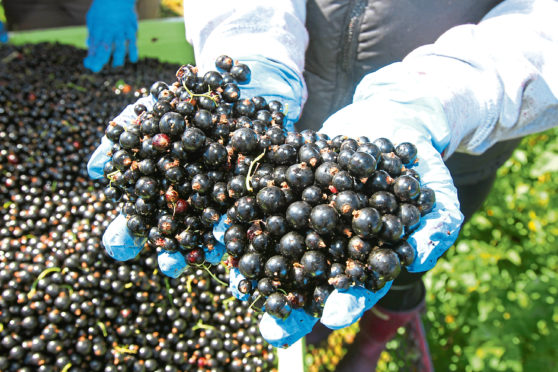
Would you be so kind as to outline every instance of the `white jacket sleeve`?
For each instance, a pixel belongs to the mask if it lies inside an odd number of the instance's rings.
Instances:
[[[444,154],[447,157],[456,151],[480,154],[497,142],[545,130],[558,125],[558,0],[507,0],[488,13],[478,25],[461,25],[448,30],[433,44],[420,47],[412,52],[400,63],[395,63],[365,77],[358,86],[354,97],[356,101],[378,94],[390,96],[396,100],[398,92],[407,97],[424,95],[435,98],[441,103],[450,132],[450,138]],[[432,132],[437,128],[430,128]]]
[[[184,0],[184,17],[187,40],[193,45],[197,65],[202,71],[215,70],[214,61],[220,55],[225,54],[235,59],[239,59],[243,57],[262,56],[285,65],[297,73],[302,81],[305,51],[308,43],[308,34],[305,28],[306,4],[305,0],[237,0],[233,1],[227,0],[199,1]]]

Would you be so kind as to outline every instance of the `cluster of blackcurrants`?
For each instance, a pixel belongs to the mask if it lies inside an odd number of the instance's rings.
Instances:
[[[179,68],[175,84],[155,83],[149,91],[158,99],[151,110],[140,104],[135,106],[136,120],[124,127],[112,121],[105,133],[115,144],[104,172],[110,184],[104,193],[116,202],[124,195],[122,211],[128,216],[127,225],[133,234],[146,237],[149,244],[159,250],[182,253],[190,265],[202,265],[205,259],[204,246],[211,250],[217,243],[212,229],[226,213],[228,227],[224,239],[230,265],[236,267],[247,278],[240,283],[239,290],[253,298],[254,306],[262,306],[271,315],[283,319],[295,308],[303,308],[312,315],[319,316],[332,289],[344,290],[353,285],[361,285],[375,292],[399,274],[402,266],[414,262],[416,252],[403,237],[419,225],[421,216],[431,211],[435,203],[434,191],[420,185],[420,175],[412,168],[417,158],[417,148],[411,143],[394,144],[387,138],[370,139],[363,137],[355,139],[340,135],[332,138],[312,130],[287,133],[283,126],[285,119],[280,101],[267,102],[263,97],[242,98],[238,84],[251,78],[249,67],[222,55],[215,63],[219,71],[210,71],[200,76],[196,67],[189,65]]]
[[[283,319],[295,308],[303,308],[311,315],[319,317],[329,295],[333,289],[345,290],[354,285],[360,285],[374,292],[399,275],[402,265],[410,265],[415,260],[415,249],[403,238],[419,225],[421,216],[431,211],[435,203],[435,194],[430,188],[420,186],[420,176],[412,167],[417,155],[417,148],[409,142],[394,146],[389,139],[381,138],[371,141],[363,136],[357,140],[340,135],[330,139],[325,135],[311,131],[284,134],[284,143],[278,146],[293,154],[288,162],[277,162],[272,158],[264,158],[260,167],[249,180],[250,184],[256,184],[255,190],[236,201],[226,214],[232,225],[226,230],[225,239],[227,252],[238,260],[238,269],[246,278],[239,283],[239,290],[252,296],[256,304],[262,305],[269,314]]]
[[[106,129],[106,136],[115,143],[111,152],[112,158],[105,166],[104,173],[109,183],[104,193],[113,201],[119,201],[124,194],[122,211],[127,217],[127,226],[134,235],[148,237],[148,244],[159,250],[182,253],[190,265],[201,265],[205,259],[204,246],[211,251],[217,243],[213,234],[213,226],[240,195],[235,196],[236,181],[231,181],[232,175],[246,175],[253,158],[237,152],[237,147],[262,150],[267,144],[258,142],[256,131],[260,134],[267,132],[272,122],[280,126],[284,117],[281,104],[277,102],[266,102],[263,98],[240,99],[240,90],[237,83],[250,78],[250,69],[245,64],[234,63],[229,57],[222,57],[216,63],[224,72],[211,71],[199,77],[196,66],[181,66],[176,75],[179,80],[170,86],[162,82],[155,82],[150,89],[150,94],[158,99],[150,111],[141,103],[135,106],[136,120],[124,127],[112,121]]]

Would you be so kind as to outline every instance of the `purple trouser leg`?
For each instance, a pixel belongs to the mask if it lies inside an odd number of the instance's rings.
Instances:
[[[377,306],[366,312],[360,320],[360,331],[343,360],[339,364],[336,371],[343,372],[368,372],[375,371],[377,362],[387,342],[393,338],[396,333],[398,328],[414,321],[420,324],[420,314],[424,307],[424,301],[411,310],[403,311],[391,311]],[[423,333],[421,342],[426,342]],[[425,371],[431,371],[431,363],[430,368]]]

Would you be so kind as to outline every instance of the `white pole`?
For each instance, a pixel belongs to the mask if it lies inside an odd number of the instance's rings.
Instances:
[[[304,363],[305,345],[304,338],[303,338],[296,342],[288,348],[284,349],[280,348],[277,349],[278,363],[278,372],[305,372]]]

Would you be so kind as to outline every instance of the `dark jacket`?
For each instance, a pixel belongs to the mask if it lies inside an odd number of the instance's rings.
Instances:
[[[391,63],[402,60],[408,53],[419,46],[432,43],[443,33],[454,26],[469,23],[478,23],[485,14],[502,0],[307,0],[307,29],[309,33],[309,44],[306,54],[306,62],[304,76],[309,92],[309,97],[297,126],[298,130],[309,128],[317,130],[329,116],[351,102],[355,87],[364,75]]]

